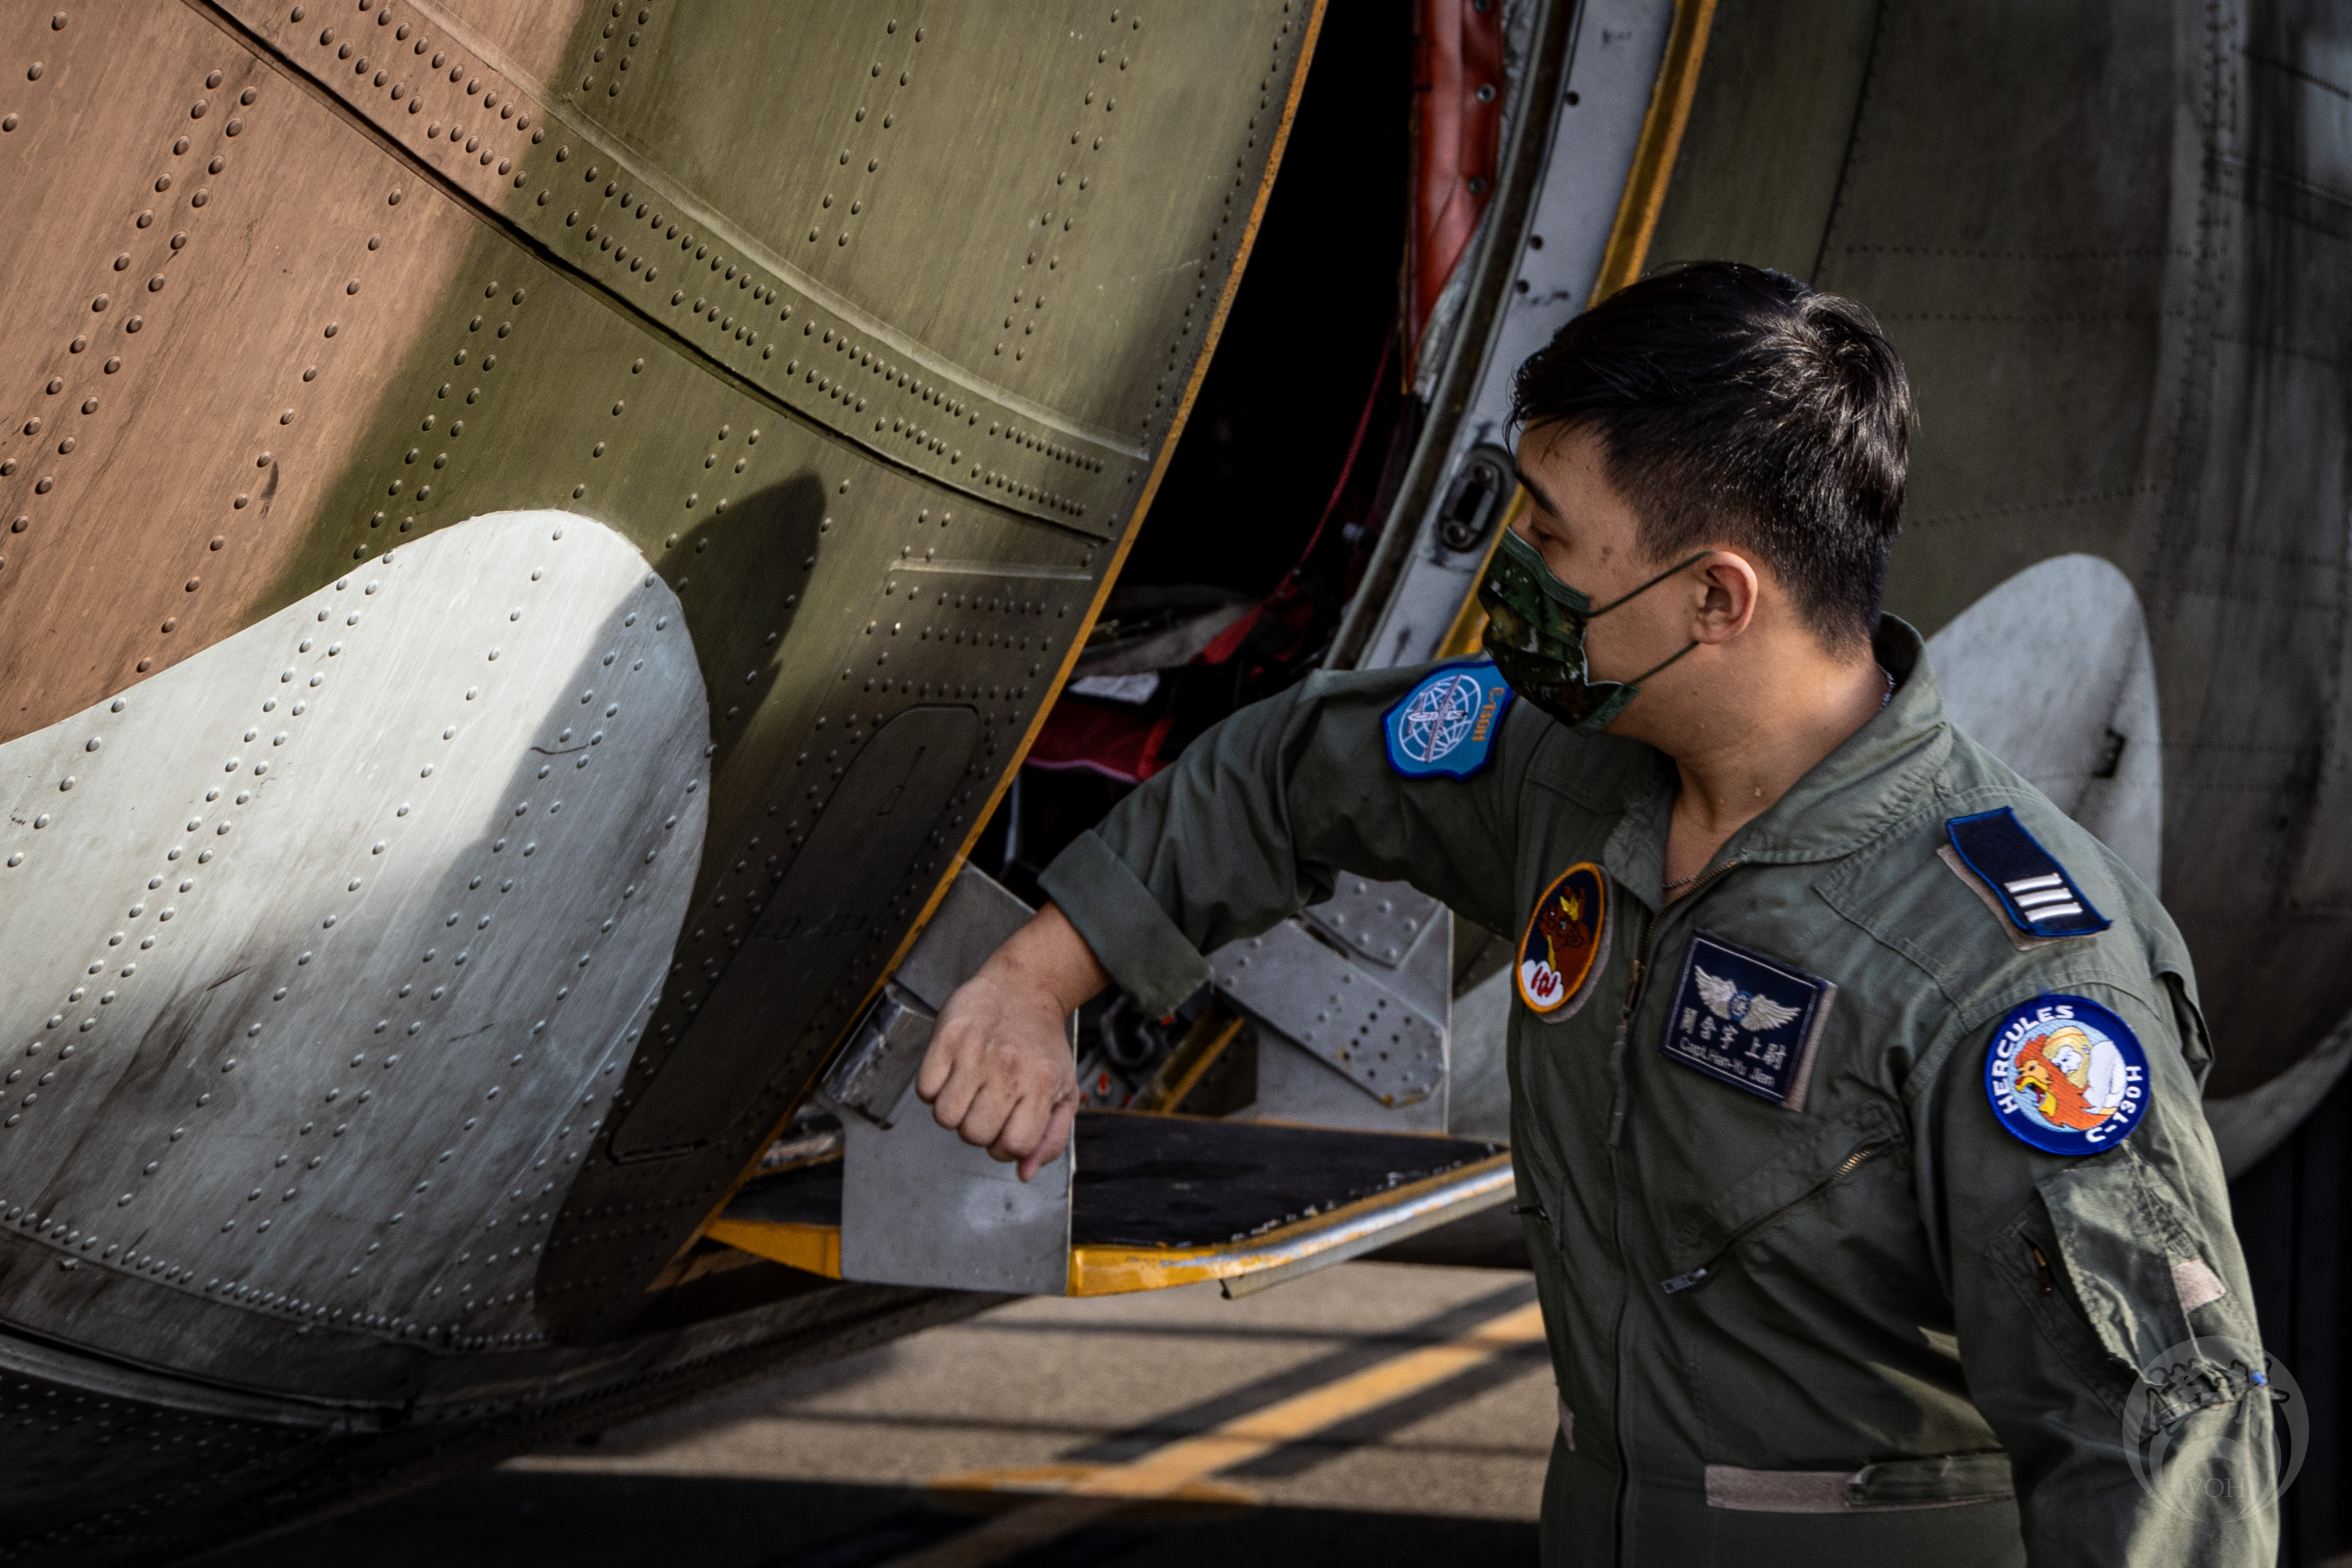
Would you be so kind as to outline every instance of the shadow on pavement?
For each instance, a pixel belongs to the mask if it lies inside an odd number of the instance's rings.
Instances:
[[[452,1481],[271,1540],[200,1560],[206,1568],[412,1568],[421,1561],[444,1568],[638,1568],[690,1554],[698,1568],[877,1568],[969,1528],[985,1507],[1013,1507],[1026,1500],[1005,1494],[972,1499],[969,1509],[917,1489],[742,1479],[490,1470]],[[1002,1568],[1195,1568],[1203,1562],[1238,1568],[1343,1561],[1352,1568],[1534,1564],[1538,1532],[1531,1522],[1280,1508],[1202,1509],[1164,1506],[1118,1517],[1008,1560]]]

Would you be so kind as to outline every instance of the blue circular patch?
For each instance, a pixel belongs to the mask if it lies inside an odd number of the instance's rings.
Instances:
[[[2092,1155],[2114,1147],[2130,1134],[2145,1113],[2149,1089],[2147,1056],[2141,1043],[2118,1016],[2093,1001],[2073,995],[2043,994],[2004,1015],[1990,1041],[1985,1065],[1985,1088],[1994,1113],[2008,1132],[2038,1149],[2062,1155]]]

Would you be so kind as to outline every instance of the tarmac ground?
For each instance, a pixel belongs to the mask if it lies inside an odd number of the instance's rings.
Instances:
[[[699,1568],[1160,1568],[1345,1562],[1352,1568],[1533,1563],[1538,1504],[1557,1410],[1528,1275],[1505,1270],[1349,1263],[1232,1301],[1211,1285],[1101,1300],[1027,1300],[842,1361],[736,1389],[711,1399],[205,1560],[205,1568],[488,1567],[614,1568],[689,1558]]]

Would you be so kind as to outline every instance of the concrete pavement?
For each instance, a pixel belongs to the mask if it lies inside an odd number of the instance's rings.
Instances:
[[[962,1568],[1313,1562],[1447,1563],[1528,1563],[1556,1404],[1524,1273],[1357,1262],[1235,1301],[1208,1285],[1105,1300],[1030,1300],[820,1368],[737,1389],[713,1399],[214,1560],[224,1568],[389,1563],[634,1564],[693,1543],[693,1560],[714,1568]]]

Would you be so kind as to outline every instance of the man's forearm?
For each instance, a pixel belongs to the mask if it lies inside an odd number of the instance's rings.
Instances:
[[[1063,1013],[1074,1011],[1110,985],[1113,977],[1102,967],[1090,946],[1057,906],[1049,901],[990,957],[989,965],[1002,965],[1026,982],[1049,993],[1061,1003]]]

